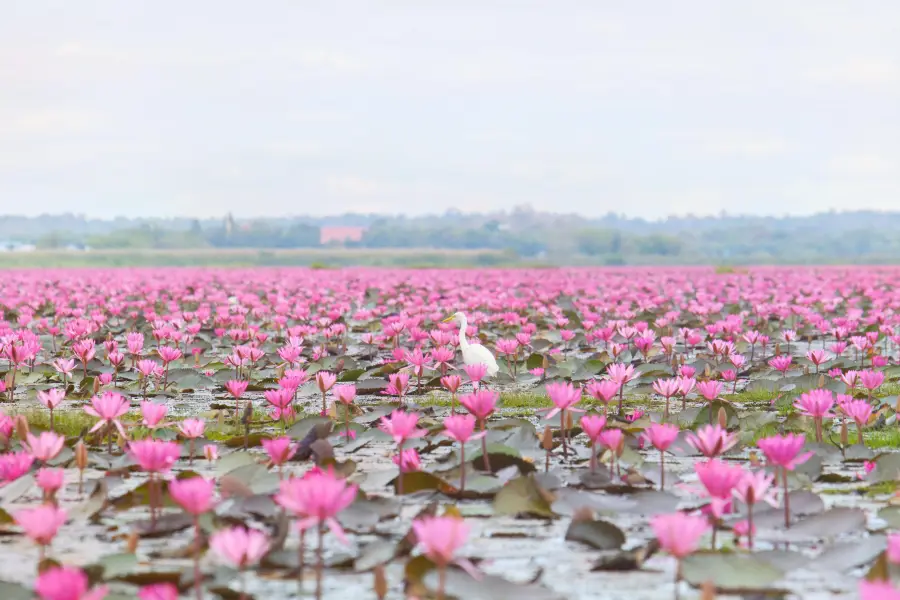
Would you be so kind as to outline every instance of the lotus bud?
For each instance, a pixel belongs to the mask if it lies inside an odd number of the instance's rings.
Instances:
[[[373,569],[374,579],[374,591],[378,600],[383,600],[387,597],[388,588],[387,579],[385,573],[384,565],[378,565]]]
[[[216,444],[207,444],[203,446],[203,452],[204,456],[208,461],[212,462],[218,459],[218,452]]]
[[[81,470],[84,470],[88,464],[88,452],[83,440],[79,440],[74,447],[74,454],[76,467]]]
[[[95,377],[93,380],[93,394],[96,395],[99,393],[100,387],[100,381],[99,377]]]
[[[703,583],[701,587],[701,591],[700,600],[715,600],[715,587],[712,581],[708,580]]]
[[[127,446],[127,439],[123,436],[121,434],[117,434],[116,444],[119,448],[121,450],[124,452]]]
[[[570,430],[573,429],[574,425],[572,413],[571,411],[566,411],[566,430]]]
[[[585,506],[581,506],[575,510],[572,516],[572,522],[577,522],[590,521],[594,520],[594,511],[589,507]]]
[[[780,356],[781,354],[781,352],[780,343],[776,343],[774,348],[774,352],[775,356]]]
[[[846,421],[842,421],[841,425],[840,438],[842,447],[849,446],[849,438],[848,429]]]
[[[21,415],[17,415],[14,422],[16,434],[20,442],[25,442],[30,431],[29,425],[25,416]]]
[[[727,414],[724,407],[720,406],[718,412],[718,422],[719,426],[723,429],[727,429]]]
[[[135,554],[137,549],[140,538],[139,534],[135,531],[132,531],[128,536],[126,548],[126,552],[130,554]]]
[[[553,447],[552,432],[551,428],[548,426],[543,430],[542,441],[542,446],[544,450],[548,452],[552,450]]]
[[[817,386],[819,388],[823,388],[825,384],[825,378],[824,374],[820,374],[818,379]]]

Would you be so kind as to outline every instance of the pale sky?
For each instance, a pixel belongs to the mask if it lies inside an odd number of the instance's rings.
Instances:
[[[240,217],[338,213],[346,211],[422,214],[447,210],[484,211],[528,203],[537,209],[600,215],[610,211],[651,218],[688,213],[804,214],[832,209],[900,209],[900,2],[893,0],[638,1],[342,0],[207,0],[139,2],[135,0],[0,0],[0,213],[34,214],[68,211],[95,216],[217,216],[229,211]]]

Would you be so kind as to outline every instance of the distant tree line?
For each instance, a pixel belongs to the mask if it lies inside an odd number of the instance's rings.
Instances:
[[[780,219],[756,217],[678,218],[659,223],[609,216],[598,219],[536,212],[522,207],[507,213],[476,215],[451,212],[433,217],[378,217],[374,215],[352,215],[315,219],[299,218],[242,220],[222,219],[188,220],[119,220],[95,222],[72,217],[77,226],[65,227],[66,220],[59,217],[47,217],[40,235],[0,237],[0,241],[26,242],[44,249],[78,248],[143,250],[150,249],[255,248],[261,249],[318,248],[322,226],[366,226],[361,241],[343,243],[348,247],[386,249],[486,250],[502,252],[503,261],[554,264],[657,264],[876,263],[900,263],[899,213],[860,212]],[[29,232],[36,219],[13,218],[18,223],[26,223]]]

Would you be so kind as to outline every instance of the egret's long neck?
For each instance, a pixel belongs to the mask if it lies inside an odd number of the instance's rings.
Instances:
[[[460,318],[459,339],[459,345],[461,349],[465,349],[469,347],[469,344],[466,337],[467,325],[467,319],[463,314]]]

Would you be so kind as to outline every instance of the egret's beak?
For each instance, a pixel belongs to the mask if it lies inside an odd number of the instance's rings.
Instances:
[[[447,323],[453,320],[455,316],[451,315],[443,320],[442,323]]]

